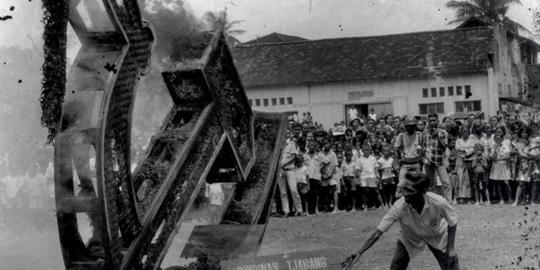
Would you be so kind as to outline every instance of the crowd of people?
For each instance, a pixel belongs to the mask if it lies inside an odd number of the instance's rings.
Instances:
[[[401,195],[401,186],[407,173],[413,171],[425,174],[430,180],[430,191],[436,192],[454,204],[479,204],[488,205],[493,203],[518,205],[538,203],[540,180],[540,124],[536,121],[520,119],[520,115],[503,113],[487,118],[482,114],[469,114],[465,119],[457,119],[447,116],[440,119],[436,113],[425,117],[398,116],[388,115],[378,118],[373,115],[353,119],[347,125],[343,122],[337,123],[329,130],[324,130],[320,124],[314,122],[310,114],[305,112],[302,120],[292,116],[289,121],[288,138],[280,159],[281,173],[278,182],[278,192],[274,213],[281,216],[310,215],[326,212],[365,210],[383,207],[388,209]]]

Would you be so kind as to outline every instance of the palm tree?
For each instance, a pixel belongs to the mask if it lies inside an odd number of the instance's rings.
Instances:
[[[211,31],[216,31],[221,30],[225,33],[228,43],[234,46],[241,43],[235,36],[240,35],[247,31],[239,29],[234,29],[235,26],[242,23],[244,20],[239,20],[229,21],[227,17],[227,9],[219,12],[209,12],[205,13],[204,18],[208,25]]]
[[[512,27],[515,27],[519,29],[528,31],[525,27],[509,19],[506,15],[510,6],[513,4],[521,4],[521,0],[452,0],[447,2],[446,6],[457,10],[457,18],[449,23],[463,22],[471,18],[478,18],[493,24],[497,23]]]

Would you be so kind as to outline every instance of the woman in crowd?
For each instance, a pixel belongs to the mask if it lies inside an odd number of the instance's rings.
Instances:
[[[472,189],[474,185],[473,182],[473,171],[472,162],[475,157],[475,153],[474,149],[477,142],[476,138],[469,133],[469,129],[465,128],[461,132],[461,137],[456,140],[455,144],[456,154],[457,152],[456,166],[457,174],[459,178],[458,185],[458,200],[466,201],[471,199]]]
[[[505,139],[506,131],[504,127],[500,126],[495,129],[494,144],[491,149],[490,156],[493,162],[490,174],[490,179],[494,181],[495,194],[498,195],[501,204],[505,203],[504,196],[506,196],[508,201],[511,201],[511,190],[508,182],[512,179],[510,164],[511,146],[509,139]]]

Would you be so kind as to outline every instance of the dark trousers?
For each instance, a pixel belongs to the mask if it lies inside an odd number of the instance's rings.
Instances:
[[[348,210],[352,210],[354,208],[353,203],[353,198],[354,194],[352,190],[352,188],[354,184],[354,179],[353,177],[349,177],[345,176],[347,177],[343,177],[343,183],[344,181],[343,189],[341,193],[343,193],[343,197],[344,205],[343,204],[344,209]]]
[[[316,211],[316,206],[319,199],[320,185],[321,180],[309,179],[309,182],[310,188],[307,194],[308,208],[308,210],[310,214],[314,214]]]
[[[322,212],[333,211],[336,206],[337,208],[337,202],[334,202],[334,191],[336,191],[336,186],[334,185],[327,185],[325,186],[320,186],[319,191],[319,205],[318,210]]]
[[[359,185],[355,185],[355,191],[351,192],[353,193],[352,196],[354,196],[355,200],[355,205],[352,207],[356,209],[362,210],[367,203],[365,193],[367,188],[362,187]]]
[[[403,244],[398,240],[394,256],[391,263],[390,270],[403,270],[407,269],[410,259],[407,251]],[[441,270],[459,270],[459,264],[457,256],[455,257],[449,257],[443,252],[428,245],[429,248],[435,257],[440,266]]]

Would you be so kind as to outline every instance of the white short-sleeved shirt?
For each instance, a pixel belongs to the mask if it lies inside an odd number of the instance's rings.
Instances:
[[[345,161],[342,162],[341,169],[342,177],[354,177],[356,172],[357,169],[358,171],[357,163],[353,161],[349,162]]]
[[[361,156],[358,160],[358,168],[361,170],[360,175],[360,179],[377,178],[377,177],[376,171],[378,167],[378,162],[376,158],[372,155],[370,155],[370,156],[366,158],[367,157]]]
[[[381,178],[384,179],[386,179],[391,178],[395,176],[392,170],[393,170],[393,163],[394,161],[392,157],[390,157],[387,159],[386,159],[383,157],[382,157],[378,159],[379,168],[383,170]]]
[[[303,167],[296,167],[294,170],[295,178],[297,183],[302,183],[307,184],[308,173],[307,170],[306,166],[301,166]]]
[[[286,145],[281,154],[280,162],[280,166],[284,169],[294,169],[295,166],[293,160],[294,162],[295,155],[299,153],[299,151],[296,142],[292,141],[287,141]]]
[[[307,168],[307,173],[310,179],[321,180],[321,161],[322,159],[319,153],[309,154],[311,153],[306,153],[304,156],[304,164]]]
[[[377,229],[385,233],[394,223],[399,221],[401,228],[400,239],[407,250],[410,258],[421,252],[427,244],[445,253],[446,251],[448,236],[447,226],[455,226],[457,223],[457,213],[453,207],[442,197],[428,191],[425,196],[425,204],[421,214],[415,210],[405,201],[403,197],[397,200],[378,225]]]

